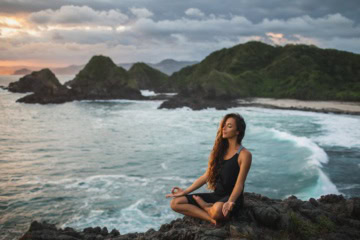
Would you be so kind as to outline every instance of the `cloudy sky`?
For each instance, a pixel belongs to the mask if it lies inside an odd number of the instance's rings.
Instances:
[[[306,0],[289,1],[281,0],[162,0],[95,0],[91,1],[79,0],[0,0],[0,66],[22,65],[44,67],[67,66],[71,64],[84,64],[94,55],[100,54],[109,56],[117,63],[142,61],[155,63],[167,58],[179,60],[201,60],[213,51],[252,40],[256,40],[271,44],[303,43],[316,45],[322,48],[332,48],[360,53],[360,0],[324,0],[320,1]]]

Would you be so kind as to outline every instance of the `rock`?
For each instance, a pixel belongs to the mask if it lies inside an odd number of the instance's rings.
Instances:
[[[360,199],[358,198],[351,198],[351,199],[347,201],[346,205],[347,211],[348,209],[348,214],[354,218],[360,220]]]
[[[143,100],[152,99],[142,96],[138,84],[138,80],[147,81],[147,85],[151,85],[149,82],[161,76],[161,78],[154,89],[159,89],[167,82],[167,76],[158,71],[147,66],[136,65],[130,74],[124,69],[115,65],[109,57],[101,56],[93,56],[90,60],[80,72],[76,75],[74,79],[62,85],[50,70],[46,69],[26,75],[18,81],[9,84],[8,89],[9,91],[22,93],[33,92],[33,93],[17,100],[17,102],[46,104],[51,103],[62,103],[77,100],[95,100],[120,99]],[[164,99],[164,96],[158,97]]]
[[[156,92],[164,92],[168,91],[167,87],[168,83],[168,76],[165,74],[156,69],[155,69],[144,63],[136,63],[128,70],[129,78],[133,79],[136,81],[139,88],[140,89],[152,90]]]
[[[83,99],[144,99],[139,90],[136,80],[130,78],[126,70],[118,66],[108,57],[99,55],[92,57],[82,70],[78,73],[72,81],[67,84],[73,90]]]
[[[214,108],[218,110],[225,110],[229,108],[238,106],[237,102],[234,100],[221,99],[213,98],[205,98],[200,95],[195,94],[190,96],[182,94],[179,94],[162,103],[159,107],[159,109],[164,109],[162,108],[170,109],[174,109],[178,108],[187,107],[191,108],[193,110],[200,110],[208,108]]]
[[[10,83],[7,89],[12,92],[24,93],[28,92],[32,92],[45,95],[50,95],[63,93],[67,93],[67,88],[61,85],[61,84],[54,74],[48,69],[41,69],[43,70],[33,72],[19,79],[19,81]]]
[[[230,225],[230,236],[236,238],[250,238],[255,235],[253,228],[246,223],[235,223]]]
[[[313,206],[317,207],[319,204],[314,198],[310,198],[309,201]]]
[[[85,228],[82,232],[77,232],[73,228],[57,229],[53,224],[34,222],[30,225],[30,229],[25,233],[21,239],[25,240],[46,239],[56,239],[54,240],[67,239],[71,240],[78,239],[95,239],[93,240],[108,239],[120,240],[131,239],[145,240],[150,239],[181,239],[185,240],[200,239],[209,240],[230,239],[251,239],[255,240],[280,239],[360,239],[360,222],[358,218],[359,204],[360,198],[345,199],[340,195],[326,195],[317,200],[313,199],[309,199],[309,201],[303,201],[293,196],[283,200],[271,199],[260,194],[244,192],[244,204],[237,214],[228,221],[223,223],[221,227],[216,227],[207,222],[187,216],[174,220],[169,223],[161,225],[159,230],[150,229],[144,233],[130,233],[121,235],[115,228],[108,235],[106,227]]]
[[[229,233],[228,230],[227,232],[224,228],[220,228],[218,229],[213,229],[205,231],[204,234],[207,236],[217,237],[223,239],[227,237],[228,237]]]
[[[110,233],[108,233],[108,229],[106,227],[102,227],[104,228],[101,230],[101,234],[102,236],[106,236]]]
[[[344,195],[327,194],[329,195],[324,195],[320,197],[319,201],[322,203],[336,203],[340,201],[344,201],[346,199],[342,196]]]
[[[30,72],[32,71],[26,68],[22,68],[22,69],[15,70],[12,75],[24,75],[32,73]]]
[[[115,237],[120,235],[120,232],[118,230],[114,229],[110,232],[110,235],[115,236]]]
[[[276,227],[281,216],[280,215],[278,211],[271,206],[259,206],[261,207],[257,207],[253,208],[253,212],[256,219],[259,222],[263,225],[272,228],[276,228]]]

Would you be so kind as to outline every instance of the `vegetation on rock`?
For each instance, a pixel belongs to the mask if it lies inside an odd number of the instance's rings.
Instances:
[[[299,45],[273,46],[253,41],[227,49],[223,49],[212,53],[198,64],[187,67],[173,74],[170,79],[172,89],[179,91],[186,90],[195,94],[199,88],[206,92],[205,96],[221,97],[226,96],[230,98],[255,97],[288,98],[307,100],[335,100],[360,101],[360,55],[352,53],[330,49],[321,49],[311,45]]]

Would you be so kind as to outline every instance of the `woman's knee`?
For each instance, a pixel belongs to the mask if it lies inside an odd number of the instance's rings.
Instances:
[[[170,202],[170,206],[172,209],[172,210],[176,211],[178,208],[179,204],[183,204],[188,202],[187,201],[186,197],[176,197],[178,198],[173,198]]]
[[[177,206],[178,202],[177,204],[176,198],[173,198],[170,202],[170,206],[172,210],[175,210]]]

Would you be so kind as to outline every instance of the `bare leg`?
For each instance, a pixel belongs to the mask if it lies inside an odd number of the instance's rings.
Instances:
[[[211,223],[216,224],[216,220],[210,217],[210,215],[204,210],[194,205],[188,203],[187,198],[185,197],[178,197],[173,199],[172,199],[170,204],[172,209],[177,212],[182,214],[185,215],[202,219],[211,222]]]
[[[193,197],[202,209],[206,211],[213,220],[214,218],[217,222],[218,221],[224,220],[229,218],[229,215],[225,217],[222,212],[223,202],[209,203],[205,202],[201,197],[197,196],[193,196]]]
[[[202,209],[207,210],[207,209],[212,207],[213,205],[213,203],[209,203],[205,202],[202,198],[196,195],[193,195],[193,197],[195,200],[199,205]]]

